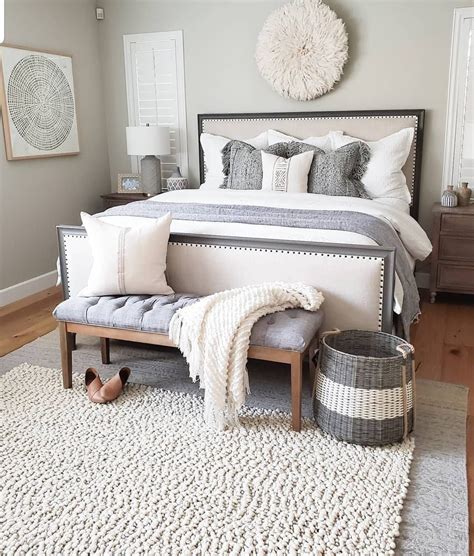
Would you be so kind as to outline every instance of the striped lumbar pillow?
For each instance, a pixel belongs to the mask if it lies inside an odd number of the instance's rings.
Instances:
[[[309,151],[296,155],[290,158],[279,157],[262,151],[262,163],[263,171],[262,190],[271,191],[276,191],[292,193],[303,193],[307,192],[308,180],[308,174],[310,170],[313,158],[313,152]]]

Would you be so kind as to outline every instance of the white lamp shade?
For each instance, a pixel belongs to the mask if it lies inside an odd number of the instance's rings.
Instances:
[[[127,148],[128,155],[136,155],[140,156],[153,155],[163,155],[170,154],[170,135],[169,128],[164,126],[135,126],[126,128]]]

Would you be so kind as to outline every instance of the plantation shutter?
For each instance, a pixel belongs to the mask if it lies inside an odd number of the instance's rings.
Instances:
[[[184,176],[188,176],[188,162],[186,136],[186,121],[183,47],[182,32],[150,33],[124,36],[125,62],[129,119],[129,125],[155,125],[168,126],[170,130],[170,140],[171,154],[159,156],[162,164],[162,189],[166,188],[166,180],[179,166]],[[132,166],[134,173],[139,171],[139,157],[132,157]]]

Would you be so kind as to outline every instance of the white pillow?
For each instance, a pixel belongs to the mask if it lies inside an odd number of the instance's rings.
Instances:
[[[205,133],[200,134],[200,140],[204,155],[204,163],[206,168],[205,181],[201,186],[202,189],[219,189],[223,183],[225,176],[223,172],[222,155],[222,150],[231,139],[222,136]],[[267,130],[254,138],[242,140],[260,150],[268,147]]]
[[[92,296],[140,294],[146,295],[169,294],[175,293],[167,284],[165,275],[167,250],[170,231],[171,218],[170,214],[139,226],[130,228],[118,226],[104,222],[82,211],[81,216],[92,249],[93,263],[87,286],[78,295],[87,297]]]
[[[313,136],[305,139],[301,139],[273,130],[268,130],[268,142],[269,146],[282,142],[299,142],[309,144],[328,152],[335,150],[332,140],[332,134],[342,134],[342,131],[334,131],[322,136]]]
[[[263,171],[262,190],[267,191],[277,191],[291,193],[307,193],[308,174],[310,170],[314,153],[313,151],[308,151],[294,156],[290,158],[279,157],[269,153],[262,151],[262,167]]]
[[[369,145],[371,152],[371,156],[366,171],[361,180],[371,198],[391,198],[398,199],[411,203],[411,196],[402,169],[409,155],[414,135],[414,128],[409,127],[376,141],[366,141],[346,135],[331,134],[335,149],[355,141],[363,141]]]

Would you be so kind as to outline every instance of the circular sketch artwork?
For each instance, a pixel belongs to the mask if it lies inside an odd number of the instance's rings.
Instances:
[[[53,151],[63,144],[70,134],[73,125],[75,113],[74,97],[66,76],[58,65],[46,57],[34,54],[22,58],[13,68],[8,81],[7,101],[11,118],[20,136],[30,145],[40,150],[47,151]]]
[[[348,58],[348,39],[344,24],[330,8],[319,0],[295,0],[273,12],[266,21],[258,37],[256,52],[256,63],[261,74],[280,95],[300,100],[310,100],[320,96],[331,90],[342,74],[343,67]]]

